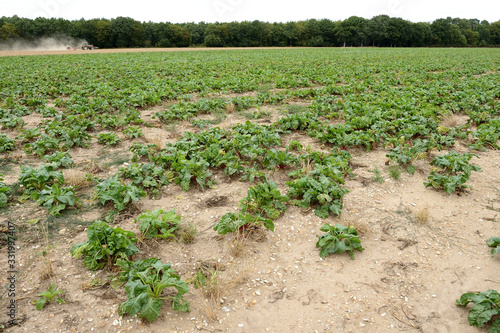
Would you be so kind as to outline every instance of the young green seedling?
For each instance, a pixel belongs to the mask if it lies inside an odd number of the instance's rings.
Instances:
[[[59,304],[65,304],[65,301],[63,300],[59,297],[55,298],[58,294],[60,294],[64,292],[64,290],[56,289],[55,284],[51,284],[51,285],[47,291],[38,294],[40,297],[36,302],[35,304],[38,311],[42,310],[44,306],[51,302],[55,299]]]

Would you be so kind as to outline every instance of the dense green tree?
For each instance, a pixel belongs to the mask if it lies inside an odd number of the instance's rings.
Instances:
[[[135,20],[131,18],[127,17],[117,17],[116,19],[112,20],[110,26],[112,43],[114,47],[122,48],[131,47],[135,46],[132,41],[132,37],[134,33]]]
[[[296,23],[296,27],[298,34],[298,46],[308,46],[308,44],[310,37],[307,32],[306,27],[306,25],[304,21],[299,21]]]
[[[432,41],[432,32],[431,25],[428,23],[420,22],[418,23],[413,24],[412,33],[410,37],[411,43],[410,47],[411,46],[416,47],[420,47],[428,45],[430,45]]]
[[[168,34],[169,34],[172,46],[177,47],[185,47],[189,46],[190,41],[190,37],[189,32],[187,29],[177,25],[169,24],[168,27]]]
[[[143,25],[146,37],[145,46],[147,47],[151,47],[155,45],[158,43],[156,31],[156,25],[158,24],[153,22],[149,21],[147,22],[143,22],[142,25]]]
[[[487,21],[485,25],[483,22],[477,27],[477,31],[479,35],[479,45],[482,46],[486,46],[490,44],[490,41],[491,37],[490,32],[488,28],[489,27],[489,23]]]
[[[390,44],[389,46],[399,46],[397,47],[407,46],[410,44],[411,28],[412,28],[411,23],[400,18],[390,18],[388,26],[388,36]]]
[[[450,34],[449,36],[450,40],[450,44],[448,45],[455,46],[465,46],[467,45],[467,41],[466,37],[462,34],[458,25],[451,25],[450,28]]]
[[[286,35],[285,27],[283,23],[273,23],[271,28],[272,30],[272,46],[284,47],[289,45],[288,42],[287,33]]]
[[[435,45],[448,46],[450,45],[451,31],[451,17],[446,19],[438,19],[431,23],[432,39],[432,43]]]
[[[190,41],[188,45],[197,46],[204,44],[205,34],[205,30],[208,24],[204,22],[199,22],[201,23],[191,23],[181,24],[180,26],[184,28],[188,31],[190,37]]]
[[[205,30],[205,45],[209,47],[221,47],[225,45],[225,42],[228,37],[228,28],[227,24],[222,24],[217,23],[213,24],[209,24]]]
[[[96,37],[95,35],[96,41],[96,45],[102,48],[112,47],[111,40],[111,22],[107,20],[99,20],[96,24]]]
[[[227,35],[225,46],[233,47],[237,47],[241,45],[241,27],[240,23],[236,22],[231,22],[227,24],[228,37]]]
[[[371,42],[372,46],[386,46],[391,43],[389,43],[389,25],[390,17],[387,15],[380,15],[374,17],[366,23],[366,34]]]
[[[299,44],[299,39],[300,35],[299,31],[297,27],[297,23],[295,22],[287,22],[285,25],[285,34],[287,38],[288,42],[287,41],[287,46],[298,46]]]
[[[128,17],[119,17],[115,19],[67,20],[60,18],[44,18],[40,17],[35,19],[21,18],[17,16],[0,18],[0,40],[5,41],[14,38],[33,40],[40,37],[52,37],[61,38],[65,35],[86,40],[90,43],[103,48],[118,47],[181,47],[194,46],[227,47],[278,46],[310,46],[314,47],[337,46],[357,46],[404,47],[411,46],[415,47],[434,46],[455,47],[500,45],[500,22],[491,23],[477,19],[441,18],[430,23],[424,22],[413,23],[400,18],[394,18],[387,15],[378,15],[369,20],[354,15],[342,21],[320,20],[312,19],[287,23],[252,21],[207,24],[206,22],[174,24],[167,22],[140,22]]]
[[[500,45],[500,21],[493,23],[490,24],[488,28],[490,33],[490,40],[492,44],[496,45]]]
[[[144,28],[140,22],[134,20],[134,24],[132,26],[131,42],[133,47],[143,47],[145,44],[146,37],[146,33]]]
[[[366,45],[367,36],[365,27],[367,20],[361,17],[352,16],[347,19],[343,21],[336,27],[336,31],[337,39],[345,46],[361,46]]]
[[[15,25],[11,23],[4,23],[0,28],[0,41],[4,41],[15,38],[19,37],[19,33]]]
[[[333,46],[336,44],[335,27],[335,22],[332,21],[327,19],[323,19],[323,20],[318,21],[319,29],[323,42],[324,46]]]
[[[81,22],[82,35],[78,36],[84,39],[90,44],[92,44],[92,45],[97,43],[97,25],[98,19],[87,20],[81,19],[82,23]]]
[[[462,32],[462,33],[466,39],[466,41],[467,45],[477,47],[480,41],[480,36],[478,31],[473,31],[470,29],[468,29]]]
[[[308,46],[316,47],[320,47],[324,46],[324,43],[320,25],[318,21],[314,19],[311,19],[304,22],[305,32],[307,40],[308,40],[307,45]]]

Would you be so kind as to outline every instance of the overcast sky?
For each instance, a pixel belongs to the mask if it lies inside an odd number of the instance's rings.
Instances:
[[[430,22],[438,18],[452,17],[467,18],[475,18],[492,22],[500,21],[500,1],[474,0],[476,1],[464,0],[353,0],[349,1],[327,0],[181,0],[174,1],[170,0],[126,0],[116,1],[94,0],[0,0],[0,16],[10,16],[17,15],[21,17],[35,18],[40,16],[62,18],[71,20],[83,18],[87,19],[96,18],[115,18],[119,16],[128,16],[140,21],[167,22],[177,23],[184,22],[213,22],[248,21],[257,20],[273,22],[281,22],[302,20],[314,18],[318,19],[327,18],[333,20],[342,20],[354,15],[369,18],[382,14],[403,18],[415,22]]]

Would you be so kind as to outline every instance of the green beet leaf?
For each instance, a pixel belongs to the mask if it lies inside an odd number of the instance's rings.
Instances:
[[[88,241],[76,244],[70,250],[71,255],[77,257],[84,256],[84,265],[91,270],[96,270],[101,269],[108,263],[115,263],[118,258],[122,257],[127,258],[140,251],[134,244],[138,241],[133,232],[126,231],[118,227],[112,228],[104,222],[100,221],[95,221],[87,230]]]
[[[496,254],[500,254],[500,237],[493,237],[487,240],[487,245],[490,247],[492,247],[491,252],[493,257]]]
[[[319,229],[326,233],[318,237],[318,241],[316,244],[316,248],[321,248],[320,252],[320,256],[324,258],[331,254],[338,253],[348,252],[349,256],[354,260],[354,250],[363,251],[364,249],[361,245],[357,232],[354,228],[345,226],[338,224],[334,227],[329,224],[325,224]]]
[[[170,298],[173,300],[172,307],[175,311],[190,311],[188,302],[184,299],[183,295],[189,291],[189,287],[187,283],[181,280],[174,270],[171,269],[171,264],[164,264],[156,258],[149,259],[132,262],[125,260],[120,260],[116,263],[121,269],[121,274],[120,279],[128,280],[125,286],[127,294],[128,300],[123,303],[119,306],[119,313],[122,315],[126,313],[132,316],[137,314],[139,318],[143,318],[150,322],[156,320],[160,314],[163,301]],[[174,287],[177,291],[176,296],[162,296],[163,289]]]
[[[500,315],[500,294],[494,290],[488,290],[485,292],[473,293],[469,292],[464,294],[456,301],[456,305],[465,306],[472,302],[474,304],[468,316],[468,321],[471,326],[480,327],[492,321],[496,316]],[[490,332],[497,333],[500,327],[497,319],[492,324]]]

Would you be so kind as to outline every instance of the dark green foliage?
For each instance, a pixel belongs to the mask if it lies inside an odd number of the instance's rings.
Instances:
[[[155,117],[161,118],[159,119],[164,122],[168,122],[174,120],[188,120],[192,118],[197,115],[204,114],[214,114],[223,111],[227,104],[228,104],[228,100],[224,99],[211,99],[209,100],[201,99],[196,102],[189,102],[179,101],[179,103],[172,106],[167,110],[161,113],[159,112],[155,114]]]
[[[22,128],[25,124],[24,120],[21,117],[11,116],[10,117],[0,118],[0,126],[4,129],[16,129]]]
[[[63,152],[61,151],[55,153],[51,155],[47,155],[43,157],[46,161],[53,165],[55,169],[63,168],[66,169],[72,168],[74,166],[74,162],[69,152],[67,151]]]
[[[257,179],[262,179],[260,180],[265,181],[267,178],[264,172],[260,170],[257,166],[254,166],[250,168],[244,168],[242,172],[242,175],[240,179],[242,181],[246,181],[253,182]]]
[[[390,160],[394,161],[399,165],[403,167],[407,170],[409,174],[415,174],[415,168],[412,164],[413,161],[422,157],[425,157],[427,152],[433,147],[429,147],[429,140],[424,140],[416,139],[412,144],[406,143],[404,137],[402,137],[398,140],[388,140],[388,142],[391,142],[397,146],[391,149],[386,155]]]
[[[43,206],[48,209],[49,213],[54,216],[58,216],[62,210],[66,209],[69,206],[76,206],[79,202],[77,198],[75,198],[75,194],[72,187],[62,187],[56,182],[52,187],[46,186],[39,194],[38,204]]]
[[[365,147],[366,151],[370,151],[378,142],[378,137],[369,131],[361,130],[354,130],[350,125],[346,124],[346,125],[339,124],[337,125],[330,125],[323,130],[325,131],[318,132],[315,137],[325,143],[330,143],[336,148],[345,149],[348,147]]]
[[[117,134],[112,132],[102,132],[104,133],[100,133],[97,138],[99,143],[104,144],[108,146],[112,145],[116,145],[121,141]]]
[[[75,146],[85,148],[87,148],[89,145],[92,137],[86,131],[85,133],[86,126],[71,126],[70,128],[66,127],[64,131],[60,134],[59,141],[64,145],[65,149],[69,149]]]
[[[250,230],[251,228],[263,225],[267,229],[274,231],[275,226],[273,220],[279,217],[281,213],[286,211],[285,203],[290,199],[286,196],[282,196],[275,182],[267,182],[261,183],[249,189],[246,197],[240,201],[241,213],[228,213],[223,216],[219,222],[212,228],[220,234],[225,234],[229,232],[234,233],[240,230]]]
[[[12,151],[14,148],[15,141],[6,135],[2,133],[0,133],[0,153],[6,152],[8,151]]]
[[[134,138],[138,138],[144,136],[144,135],[141,128],[136,126],[129,126],[121,132],[127,137],[131,139]]]
[[[157,257],[133,262],[126,260],[119,260],[117,263],[121,270],[121,278],[126,281],[125,289],[127,293],[128,300],[119,305],[119,310],[120,315],[128,314],[129,316],[133,316],[137,314],[139,318],[143,318],[150,322],[156,321],[161,312],[161,307],[165,299],[172,299],[172,309],[175,311],[190,312],[189,303],[185,300],[183,295],[189,291],[189,287],[171,267],[171,263],[163,264]],[[173,287],[178,291],[174,296],[170,296],[162,295],[164,290]]]
[[[174,179],[175,183],[180,185],[183,190],[185,191],[189,190],[190,185],[193,180],[203,189],[208,186],[211,187],[215,182],[211,179],[212,175],[208,170],[209,163],[202,159],[198,160],[187,160],[181,157],[181,158],[172,164],[172,169],[176,171],[176,175]]]
[[[36,301],[36,302],[35,306],[38,311],[42,310],[44,306],[51,302],[55,299],[59,304],[66,304],[64,303],[66,302],[59,297],[55,297],[58,295],[62,293],[64,293],[64,291],[59,289],[56,289],[55,284],[52,283],[48,290],[37,295],[41,297]]]
[[[155,161],[157,158],[157,154],[159,153],[160,149],[156,144],[141,144],[136,142],[128,149],[135,154],[133,155],[132,159],[132,162],[137,162],[138,159],[143,157],[147,157],[147,159],[151,161]]]
[[[450,151],[447,155],[443,155],[435,157],[431,163],[431,165],[444,169],[446,173],[450,174],[461,173],[467,173],[469,174],[473,171],[481,171],[481,168],[478,166],[469,164],[470,159],[473,157],[479,157],[476,155],[471,153],[467,153],[461,154],[454,151]]]
[[[275,219],[279,217],[281,213],[286,211],[285,203],[290,199],[286,196],[282,196],[277,187],[276,183],[271,181],[271,182],[260,183],[248,190],[247,197],[241,200],[240,204],[241,212],[244,213],[250,213],[265,217],[272,219]]]
[[[271,149],[266,152],[264,157],[262,161],[262,166],[270,170],[275,169],[286,169],[294,166],[298,166],[299,162],[299,158],[295,156],[287,151],[275,150],[276,149]]]
[[[202,119],[194,119],[194,118],[190,120],[190,121],[192,125],[197,127],[201,129],[209,128],[212,127],[212,122],[208,120]]]
[[[141,233],[144,238],[149,239],[154,237],[158,237],[164,239],[170,238],[174,238],[176,232],[180,229],[180,225],[181,217],[175,213],[175,208],[169,211],[159,210],[155,210],[151,212],[147,211],[134,221],[139,224],[139,229]]]
[[[36,169],[30,168],[32,167],[21,166],[21,171],[18,179],[25,189],[24,195],[31,196],[34,200],[38,200],[39,192],[41,191],[47,186],[52,186],[52,184],[57,183],[62,185],[64,182],[64,178],[62,172],[58,171],[55,171],[54,165],[50,164],[44,164]]]
[[[470,147],[477,149],[484,149],[485,145],[496,149],[500,149],[500,147],[497,143],[500,138],[500,119],[491,119],[488,121],[478,126],[477,130],[472,133],[473,138],[476,142]]]
[[[40,136],[41,136],[41,134],[38,129],[34,128],[28,128],[26,129],[20,130],[21,134],[22,135],[17,136],[16,139],[20,139],[21,143],[27,143],[32,141]]]
[[[316,215],[324,219],[328,218],[330,212],[340,216],[343,204],[342,203],[342,197],[350,191],[340,185],[344,182],[340,179],[334,180],[317,170],[315,170],[304,176],[291,182],[287,182],[289,189],[287,196],[297,199],[291,200],[291,203],[305,209],[307,209],[312,206],[317,206],[315,210]]]
[[[295,140],[290,140],[288,148],[290,151],[295,150],[298,152],[300,152],[302,150],[303,146],[299,141]]]
[[[428,178],[428,180],[423,183],[427,187],[432,186],[436,188],[443,188],[446,193],[450,194],[456,190],[461,191],[466,188],[472,188],[469,186],[464,184],[468,181],[472,171],[482,171],[479,166],[469,164],[469,162],[472,157],[477,155],[469,153],[460,154],[454,151],[450,151],[447,155],[438,156],[433,159],[430,165],[441,168],[441,171],[432,171]]]
[[[256,20],[251,22],[182,23],[156,22],[140,22],[128,17],[118,17],[110,19],[95,19],[69,20],[57,18],[41,19],[20,18],[16,16],[2,18],[0,29],[2,40],[7,43],[21,37],[35,44],[37,39],[44,37],[53,37],[54,32],[78,38],[85,38],[90,43],[103,48],[170,47],[204,46],[211,47],[236,47],[305,46],[309,47],[358,46],[371,45],[379,47],[425,47],[439,46],[444,47],[483,47],[500,44],[500,22],[479,21],[483,19],[439,18],[431,22],[412,22],[396,17],[378,15],[368,19],[352,16],[340,21],[309,19],[304,21],[288,22],[265,22]],[[272,87],[282,87],[285,83],[296,86],[307,86],[311,81],[304,78],[296,80],[285,77],[275,83],[255,81],[252,88],[264,93]],[[46,98],[31,94],[22,98],[22,103],[27,108],[40,110],[46,103]],[[63,88],[54,83],[48,96],[57,96],[57,92]],[[233,9],[233,4],[220,3],[217,8],[222,11]],[[241,92],[243,83],[235,80],[234,85],[237,91]],[[76,76],[67,79],[80,80]],[[142,100],[141,96],[133,96],[138,100]],[[182,91],[183,95],[191,91]]]
[[[70,252],[72,256],[79,257],[84,256],[83,261],[86,267],[92,270],[98,270],[103,268],[107,265],[114,265],[118,258],[122,258],[126,259],[139,251],[135,244],[137,241],[133,232],[126,231],[118,227],[112,228],[104,222],[97,221],[87,228],[87,234],[88,240],[84,242],[73,245]]]
[[[107,215],[106,220],[109,221],[113,220],[117,213],[127,208],[127,206],[137,201],[142,197],[146,196],[146,192],[132,184],[125,184],[115,175],[98,184],[96,188],[96,198],[102,205],[106,205],[108,203],[112,203],[116,211],[112,211]]]
[[[320,255],[323,259],[324,258],[331,254],[338,253],[348,252],[351,259],[354,259],[354,250],[364,251],[364,250],[359,239],[357,231],[352,227],[348,227],[338,224],[334,227],[327,223],[320,228],[320,230],[326,233],[318,237],[318,241],[316,244],[316,248],[321,248]]]
[[[298,113],[289,114],[279,120],[276,125],[283,130],[303,130],[318,129],[322,127],[322,124],[313,113],[309,112],[304,112]]]
[[[24,146],[24,151],[28,154],[35,154],[41,157],[49,153],[60,149],[60,143],[58,139],[42,134],[40,138],[33,143],[29,143]]]
[[[344,177],[349,175],[352,176],[352,170],[350,166],[351,155],[347,151],[341,150],[340,151],[327,154],[321,152],[313,151],[312,152],[309,146],[306,150],[310,153],[299,156],[302,162],[301,162],[305,167],[301,169],[297,169],[289,173],[289,176],[293,178],[299,178],[309,173],[308,166],[314,168],[316,173],[321,173],[328,177],[332,177],[342,183]]]
[[[158,195],[161,187],[169,183],[169,179],[173,178],[172,172],[167,172],[162,168],[150,163],[134,163],[120,168],[117,174],[119,177],[132,180],[132,184],[145,191],[154,195]]]
[[[490,247],[492,247],[491,252],[492,256],[494,256],[496,254],[500,254],[500,237],[493,237],[487,240],[487,245]]]
[[[4,175],[0,174],[0,208],[2,208],[6,206],[8,202],[8,196],[11,192],[12,194],[12,189],[4,183],[3,182],[3,176]]]
[[[489,331],[491,333],[500,333],[500,320],[498,317],[500,314],[500,294],[494,290],[488,290],[484,292],[473,293],[471,292],[461,295],[460,299],[456,300],[456,305],[461,306],[466,306],[470,303],[474,303],[473,307],[472,307],[468,316],[468,321],[471,326],[481,327],[487,324],[491,323]]]
[[[234,233],[240,230],[247,230],[251,228],[263,225],[267,229],[274,231],[274,222],[270,219],[261,217],[261,215],[256,215],[241,213],[231,213],[231,212],[224,215],[218,223],[214,225],[213,230],[217,231],[220,234]]]

